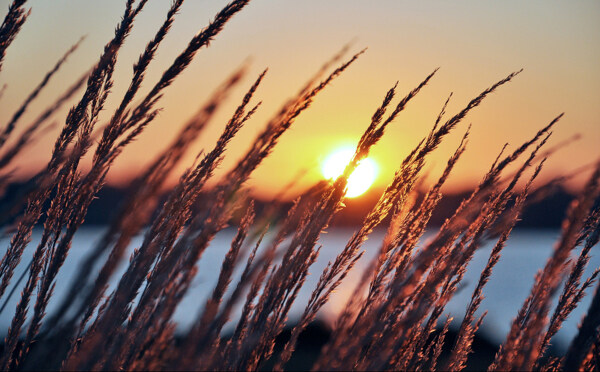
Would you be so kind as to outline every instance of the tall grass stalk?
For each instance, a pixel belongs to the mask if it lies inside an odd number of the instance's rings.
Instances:
[[[149,68],[184,2],[173,0],[165,18],[134,64],[128,87],[105,123],[100,120],[111,92],[118,55],[148,0],[127,0],[123,16],[97,62],[22,130],[17,130],[29,106],[82,41],[72,46],[45,76],[0,130],[0,189],[10,182],[9,166],[41,135],[60,108],[81,94],[66,115],[46,167],[33,178],[33,188],[16,198],[2,218],[6,222],[19,204],[23,205],[0,263],[0,299],[7,302],[15,289],[23,287],[0,357],[0,367],[5,370],[49,368],[71,370],[255,370],[270,365],[277,370],[290,368],[301,336],[364,255],[363,245],[377,226],[386,227],[386,234],[334,323],[331,335],[316,357],[313,370],[462,370],[468,366],[476,335],[487,314],[480,311],[486,287],[515,226],[528,203],[541,199],[573,174],[559,176],[544,185],[533,187],[548,158],[574,138],[547,149],[558,115],[509,154],[505,145],[473,191],[423,245],[423,236],[442,197],[442,188],[469,146],[470,125],[443,170],[421,198],[417,193],[423,188],[428,158],[486,98],[517,77],[519,70],[497,81],[446,119],[450,94],[428,133],[398,166],[393,178],[345,246],[322,271],[289,338],[278,352],[275,341],[289,324],[288,315],[320,253],[320,237],[343,208],[349,177],[379,142],[387,130],[438,73],[438,68],[392,105],[401,88],[393,84],[372,115],[343,174],[331,182],[318,182],[297,198],[290,209],[278,208],[278,194],[264,211],[256,207],[245,185],[260,165],[269,158],[282,137],[323,90],[350,68],[366,50],[348,56],[348,45],[332,57],[266,123],[236,164],[209,187],[233,140],[261,106],[253,102],[268,71],[260,73],[246,91],[212,148],[199,153],[174,186],[163,195],[166,183],[216,113],[248,74],[246,64],[231,74],[208,98],[177,134],[174,140],[134,177],[113,221],[78,267],[71,283],[58,282],[58,276],[91,204],[105,184],[106,175],[122,153],[158,116],[162,94],[250,0],[235,0],[225,6],[206,27],[197,32],[143,97],[138,97]],[[599,269],[584,277],[593,249],[600,241],[600,162],[571,206],[551,256],[535,281],[488,370],[598,370],[600,315]],[[178,332],[173,316],[198,273],[198,264],[213,238],[230,224],[242,215],[209,297],[202,303],[190,328]],[[494,246],[471,295],[454,341],[447,340],[452,317],[443,318],[447,305],[459,289],[473,256],[487,240]],[[547,355],[554,336],[591,287],[596,291],[576,336],[563,357]],[[0,70],[6,53],[29,15],[24,0],[13,0],[0,29]],[[117,269],[136,235],[142,235],[142,244],[133,251],[122,276],[116,277]],[[30,257],[24,257],[33,229],[43,220],[42,236]],[[20,280],[12,280],[23,257],[29,263]],[[55,286],[66,286],[64,298],[56,300]],[[49,301],[58,301],[57,311],[46,315]],[[88,153],[92,156],[89,170],[80,165]],[[228,322],[233,326],[230,335],[223,331]],[[235,309],[240,308],[240,318],[232,319]],[[111,279],[118,284],[109,292]]]

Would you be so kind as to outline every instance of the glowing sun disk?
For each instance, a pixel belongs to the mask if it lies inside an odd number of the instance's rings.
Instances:
[[[375,162],[371,158],[366,158],[361,161],[355,170],[350,176],[348,180],[347,191],[346,196],[352,198],[360,195],[369,189],[375,180],[377,173],[377,167]],[[346,166],[350,161],[354,153],[354,149],[350,148],[343,148],[335,151],[327,157],[323,164],[321,169],[323,176],[327,179],[334,179],[342,174]]]

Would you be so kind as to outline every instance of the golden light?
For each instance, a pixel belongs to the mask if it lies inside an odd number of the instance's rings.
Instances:
[[[366,158],[361,161],[355,170],[348,179],[347,191],[346,196],[352,198],[360,195],[367,191],[376,179],[377,173],[377,165],[372,159]],[[323,176],[327,179],[334,179],[341,175],[354,154],[354,148],[343,148],[335,151],[327,157],[323,164],[321,169]]]

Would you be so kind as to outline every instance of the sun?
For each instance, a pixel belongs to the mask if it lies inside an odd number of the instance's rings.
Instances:
[[[346,197],[356,197],[362,194],[369,189],[375,180],[377,175],[377,165],[372,159],[366,158],[361,161],[355,170],[351,175],[348,180]],[[354,153],[354,148],[342,148],[336,150],[329,155],[323,163],[321,169],[323,176],[327,179],[334,179],[342,174],[346,166],[351,160]]]

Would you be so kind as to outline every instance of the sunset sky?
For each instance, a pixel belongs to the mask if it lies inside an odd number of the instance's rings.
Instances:
[[[199,150],[210,148],[247,88],[266,66],[270,69],[256,96],[264,102],[259,111],[231,144],[219,174],[232,167],[267,121],[341,46],[352,41],[352,52],[368,47],[367,52],[323,93],[282,138],[274,152],[256,172],[249,183],[258,195],[281,189],[303,169],[308,171],[296,187],[298,191],[321,178],[321,166],[328,154],[343,146],[356,144],[388,89],[398,81],[398,97],[405,95],[436,67],[441,67],[437,75],[398,118],[371,154],[380,171],[375,185],[384,187],[401,161],[429,130],[449,93],[455,92],[446,113],[453,115],[482,90],[521,67],[525,72],[484,101],[435,152],[429,161],[431,178],[439,174],[470,122],[474,125],[468,149],[449,181],[449,191],[470,187],[481,178],[505,142],[517,146],[563,111],[565,115],[553,133],[552,144],[557,144],[579,132],[583,138],[556,153],[548,162],[542,179],[568,172],[600,158],[600,1],[511,1],[365,1],[331,0],[326,1],[254,0],[231,21],[207,49],[202,49],[185,73],[167,91],[160,104],[165,109],[135,144],[128,147],[109,174],[109,182],[120,184],[129,179],[170,142],[179,129],[222,81],[246,61],[250,71],[180,167],[189,166]],[[0,103],[0,118],[4,123],[60,56],[83,35],[87,35],[85,42],[29,110],[30,119],[95,63],[121,16],[125,1],[63,0],[29,0],[33,13],[8,51],[0,78],[9,86]],[[197,31],[206,25],[227,1],[186,1],[148,74],[143,88],[149,89]],[[171,1],[149,0],[119,56],[114,89],[103,117],[106,121],[130,81],[132,65],[163,20]],[[29,175],[46,164],[58,128],[54,129],[18,160],[17,176]],[[55,119],[63,125],[68,106]],[[569,185],[577,188],[585,177],[579,177]],[[2,1],[2,8],[5,13],[9,2]]]

